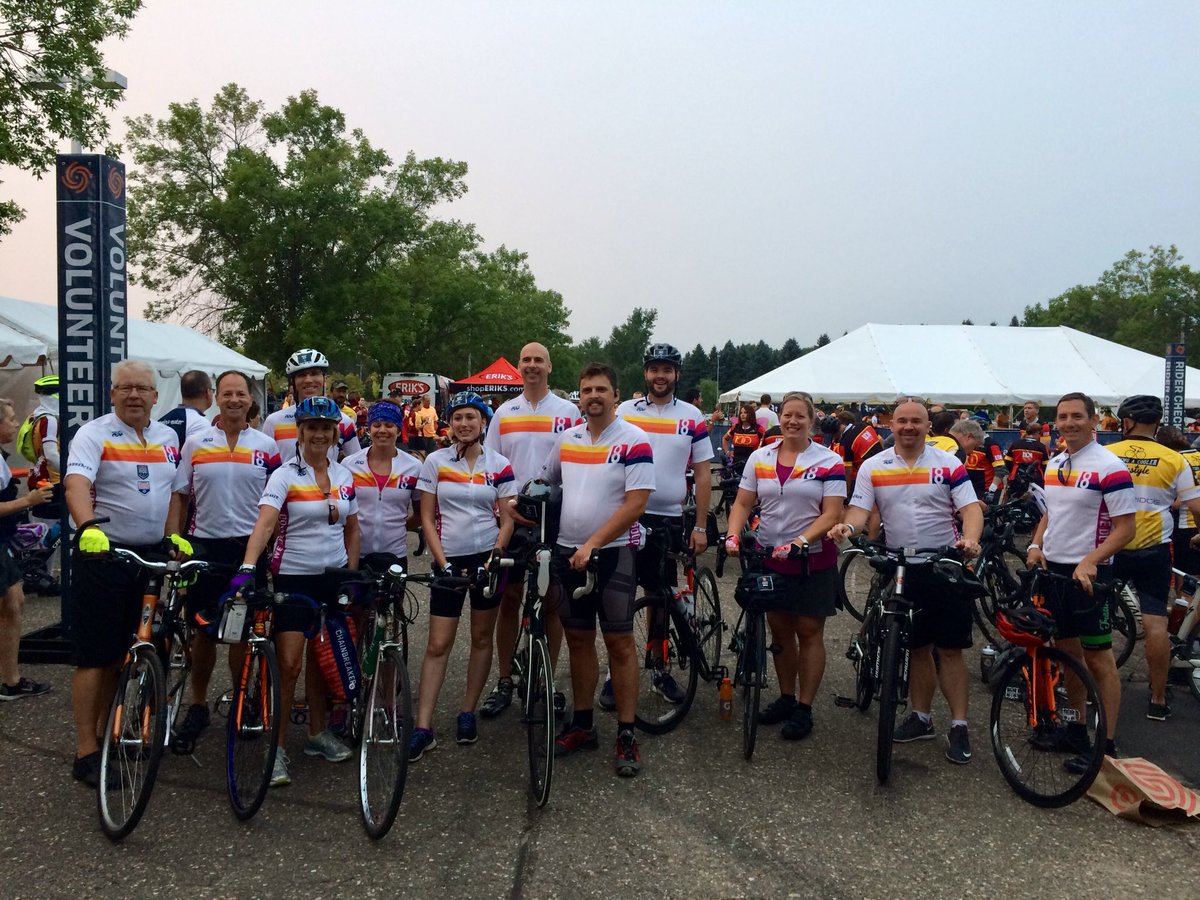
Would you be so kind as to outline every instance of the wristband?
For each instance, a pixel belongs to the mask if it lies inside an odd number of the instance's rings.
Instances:
[[[803,547],[808,548],[810,545],[810,541],[804,535],[800,535],[797,539]]]
[[[243,564],[238,569],[238,574],[245,573],[255,573],[255,566],[251,565]]]
[[[849,530],[849,536],[853,536],[857,531],[856,527],[849,523],[845,523],[845,525]]]
[[[702,527],[697,526],[692,529],[693,532],[698,533],[702,533],[707,534],[707,529]]]
[[[1036,543],[1030,543],[1027,548],[1027,551],[1035,549],[1041,551],[1041,545]]]

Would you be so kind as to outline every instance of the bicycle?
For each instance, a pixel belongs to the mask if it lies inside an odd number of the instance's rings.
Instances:
[[[1093,783],[1103,761],[1107,732],[1106,713],[1099,690],[1087,667],[1076,658],[1051,645],[1059,630],[1053,614],[1042,604],[998,611],[995,624],[1005,639],[1019,649],[1008,659],[999,675],[990,710],[990,732],[993,751],[1004,778],[1021,798],[1036,806],[1053,808],[1067,805],[1082,796]],[[1056,581],[1072,584],[1072,578],[1039,570],[1033,577],[1035,585]],[[1097,584],[1098,594],[1106,588]],[[1035,598],[1041,593],[1035,586]]]
[[[1198,584],[1196,577],[1178,569],[1172,569],[1178,581],[1176,605],[1182,600],[1187,606],[1186,610],[1178,611],[1173,607],[1168,620],[1169,639],[1171,644],[1171,669],[1179,669],[1188,673],[1188,684],[1194,697],[1200,701],[1200,603],[1196,599]]]
[[[980,555],[969,565],[975,577],[988,589],[979,597],[972,610],[975,622],[985,640],[992,646],[1000,646],[1002,640],[996,628],[995,619],[998,611],[1016,606],[1022,599],[1022,586],[1017,573],[1025,567],[1024,558],[1014,541],[1018,527],[1029,523],[1028,503],[1022,497],[985,509],[985,526],[980,541]]]

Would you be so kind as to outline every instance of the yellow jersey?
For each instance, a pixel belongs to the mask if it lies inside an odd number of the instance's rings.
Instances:
[[[1191,467],[1179,452],[1169,448],[1148,437],[1135,436],[1107,445],[1106,449],[1118,456],[1126,464],[1132,478],[1136,500],[1135,524],[1136,528],[1134,537],[1124,549],[1131,550],[1148,548],[1171,540],[1173,529],[1171,507],[1176,499],[1185,502],[1200,496],[1200,490]]]

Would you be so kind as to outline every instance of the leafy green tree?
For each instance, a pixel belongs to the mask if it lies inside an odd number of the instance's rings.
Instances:
[[[719,391],[717,383],[714,379],[708,378],[702,378],[699,383],[702,397],[699,405],[701,410],[706,413],[710,412],[716,404],[719,396]]]
[[[0,0],[0,166],[9,165],[41,175],[54,165],[59,141],[75,140],[86,146],[100,146],[108,137],[107,111],[113,108],[122,90],[105,79],[105,59],[99,45],[107,39],[125,37],[131,20],[141,6],[143,0]],[[0,238],[25,216],[23,210],[13,201],[0,201]]]

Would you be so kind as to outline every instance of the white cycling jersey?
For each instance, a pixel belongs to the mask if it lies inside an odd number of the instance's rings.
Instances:
[[[1137,503],[1132,478],[1124,463],[1114,454],[1093,440],[1073,454],[1062,452],[1052,457],[1046,466],[1045,481],[1047,527],[1043,536],[1042,551],[1048,561],[1063,564],[1077,564],[1103,542],[1111,531],[1112,516],[1136,513]]]
[[[745,466],[739,488],[756,494],[760,507],[759,539],[764,545],[777,546],[790,542],[806,530],[821,514],[822,503],[825,497],[845,498],[845,461],[837,454],[812,440],[806,449],[797,456],[793,467],[785,482],[780,484],[778,466],[779,442],[753,451]]]
[[[421,463],[409,454],[398,450],[392,460],[391,471],[382,485],[368,464],[369,449],[364,449],[343,460],[342,464],[351,474],[359,507],[360,554],[389,553],[399,557],[407,557],[407,522],[421,469]]]
[[[288,575],[321,574],[326,567],[344,567],[349,562],[345,544],[345,524],[349,516],[357,514],[358,508],[350,471],[337,463],[330,463],[328,470],[331,488],[329,497],[317,483],[313,469],[295,457],[283,463],[270,477],[259,503],[279,510],[278,535],[271,558],[272,573]],[[330,499],[337,504],[337,522],[330,524]]]
[[[955,456],[926,443],[914,466],[909,467],[893,446],[863,461],[856,478],[854,492],[849,505],[869,510],[878,505],[888,545],[895,547],[916,548],[934,548],[951,545],[959,538],[954,512],[978,501],[964,465]]]
[[[714,454],[704,415],[696,406],[674,398],[662,406],[651,403],[648,398],[624,401],[617,408],[616,415],[645,432],[652,450],[656,487],[648,499],[646,514],[677,517],[682,515],[682,504],[687,491],[686,472],[691,464],[711,460]]]
[[[230,449],[225,431],[210,425],[203,433],[187,438],[174,482],[174,491],[191,497],[193,507],[186,533],[204,539],[243,538],[251,534],[258,517],[259,502],[271,473],[280,466],[277,446],[270,438],[258,431],[247,427],[238,435],[235,447]]]
[[[296,406],[293,405],[270,414],[262,423],[261,431],[276,442],[281,460],[286,461],[296,456],[297,425],[295,421]],[[355,422],[343,411],[338,426],[339,439],[328,451],[330,462],[336,462],[340,450],[345,457],[358,452],[360,448]]]
[[[579,410],[575,404],[552,393],[549,393],[536,404],[531,403],[524,394],[501,404],[489,423],[485,438],[486,444],[510,461],[518,488],[538,476],[547,456],[555,445],[558,435],[582,421]]]
[[[420,502],[437,503],[437,531],[446,557],[463,556],[491,550],[495,545],[499,530],[494,508],[499,499],[515,496],[517,492],[513,470],[508,460],[498,452],[484,445],[473,466],[466,458],[454,459],[457,451],[454,447],[438,449],[426,458],[420,472],[418,490],[427,497]]]

